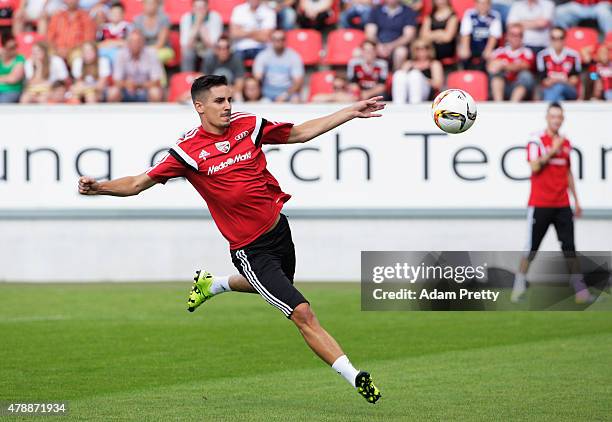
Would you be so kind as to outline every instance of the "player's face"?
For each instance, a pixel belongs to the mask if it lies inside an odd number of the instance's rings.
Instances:
[[[205,121],[212,126],[219,128],[226,128],[230,126],[230,119],[232,103],[232,91],[230,87],[225,85],[212,87],[207,94],[205,94],[201,100],[196,100],[194,104],[197,112],[203,116]]]
[[[554,107],[548,110],[546,118],[549,129],[554,133],[558,132],[562,125],[564,120],[563,110],[558,108]]]

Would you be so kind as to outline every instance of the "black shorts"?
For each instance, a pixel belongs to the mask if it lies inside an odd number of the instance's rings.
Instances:
[[[254,241],[242,248],[230,251],[233,263],[238,270],[248,281],[251,285],[266,301],[280,310],[288,319],[297,305],[308,302],[293,284],[296,263],[295,250],[288,221],[285,215],[281,214],[277,226],[269,232],[262,235]]]
[[[570,207],[551,208],[535,207],[529,207],[528,212],[528,238],[525,250],[527,256],[531,259],[533,259],[551,223],[554,225],[562,250],[566,256],[575,256],[573,213]]]

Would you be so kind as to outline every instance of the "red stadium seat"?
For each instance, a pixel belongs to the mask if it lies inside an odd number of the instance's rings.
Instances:
[[[179,31],[169,31],[169,43],[171,48],[173,49],[175,54],[173,59],[165,65],[170,68],[175,67],[180,65],[181,61],[181,52],[180,39],[180,35]]]
[[[598,45],[598,33],[594,28],[574,27],[568,29],[566,33],[565,46],[575,50],[581,54],[583,49],[588,49],[592,53]]]
[[[180,23],[180,20],[183,15],[191,10],[192,0],[172,0],[170,1],[165,1],[164,7],[165,11],[168,16],[170,20],[171,24],[176,25]]]
[[[31,53],[32,47],[36,42],[44,40],[45,36],[36,32],[24,32],[19,34],[18,34],[16,38],[18,53],[24,55],[25,57],[29,57]]]
[[[179,101],[185,94],[190,91],[192,83],[198,77],[202,74],[195,72],[180,72],[173,75],[170,80],[168,96],[168,102],[174,102]]]
[[[309,86],[310,92],[309,97],[310,101],[314,95],[322,93],[333,93],[333,83],[336,73],[335,71],[327,70],[312,73],[310,79]]]
[[[447,87],[465,90],[467,92],[477,101],[486,101],[488,98],[488,81],[487,74],[481,71],[455,71],[448,74]]]
[[[125,19],[128,21],[133,22],[134,18],[138,15],[143,14],[143,0],[124,0],[122,3],[125,9]]]
[[[330,32],[327,41],[327,55],[325,61],[326,64],[333,65],[346,65],[353,56],[353,50],[361,45],[365,39],[365,35],[364,32],[356,29],[338,29]]]
[[[14,15],[18,8],[19,8],[20,4],[19,0],[0,0],[0,10],[5,10],[3,11],[11,13]],[[12,26],[12,17],[2,17],[0,20],[0,26],[4,27],[5,26]]]
[[[210,10],[213,10],[219,13],[221,16],[224,24],[229,24],[232,12],[234,7],[245,2],[247,0],[209,0],[209,6]]]
[[[294,29],[286,32],[287,46],[296,51],[301,57],[305,65],[314,65],[320,62],[322,46],[322,36],[320,32],[312,29]]]

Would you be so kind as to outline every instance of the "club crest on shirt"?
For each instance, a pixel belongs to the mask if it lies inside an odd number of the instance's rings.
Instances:
[[[221,141],[223,142],[219,142],[215,143],[216,148],[221,152],[224,153],[228,153],[230,149],[230,142],[228,141]]]
[[[199,158],[205,160],[210,154],[210,153],[203,149],[202,149],[199,155]]]

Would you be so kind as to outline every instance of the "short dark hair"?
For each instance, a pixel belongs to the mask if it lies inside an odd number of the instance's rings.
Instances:
[[[116,1],[118,2],[113,2],[110,6],[110,8],[119,8],[123,11],[125,11],[125,7],[122,2]]]
[[[559,26],[555,26],[551,28],[551,34],[553,30],[561,31],[563,35],[564,38],[566,34],[566,32],[565,28]]]
[[[218,75],[207,75],[196,78],[193,82],[191,88],[191,95],[193,102],[200,95],[214,87],[219,86],[228,85],[228,81],[226,76]]]
[[[553,108],[557,108],[563,111],[563,109],[562,105],[558,102],[554,101],[549,104],[547,110],[549,110]]]

